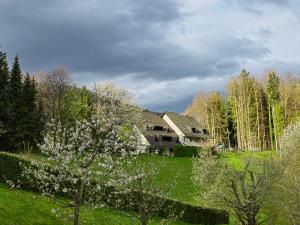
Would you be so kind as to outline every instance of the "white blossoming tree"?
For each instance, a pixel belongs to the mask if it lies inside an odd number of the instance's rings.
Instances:
[[[273,177],[277,172],[271,168],[268,161],[257,160],[253,158],[247,160],[245,165],[238,169],[235,168],[222,159],[218,159],[215,157],[201,156],[193,160],[193,179],[194,183],[197,188],[196,196],[198,201],[206,206],[224,209],[232,213],[240,224],[245,225],[257,225],[263,223],[260,217],[264,205],[270,196],[269,195],[269,190],[272,185]]]
[[[85,120],[81,121],[77,120],[75,124],[70,128],[66,129],[59,123],[55,122],[48,124],[43,144],[40,147],[42,154],[46,156],[41,162],[32,162],[32,166],[25,166],[24,175],[29,179],[46,195],[54,197],[58,194],[63,194],[73,200],[69,204],[58,203],[63,207],[72,207],[74,210],[74,225],[79,224],[79,212],[82,204],[88,204],[94,206],[102,206],[106,201],[107,190],[118,190],[118,186],[123,186],[129,178],[123,170],[122,165],[132,157],[137,154],[136,149],[138,142],[138,138],[134,131],[132,123],[119,117],[115,112],[120,113],[122,105],[119,101],[113,102],[109,99],[96,106],[105,109],[111,108],[100,115],[94,115],[90,121]]]
[[[280,159],[276,166],[279,167],[280,171],[279,175],[275,177],[274,182],[275,184],[272,189],[272,198],[270,198],[268,202],[267,215],[271,217],[270,224],[282,224],[291,225],[300,224],[300,118],[294,123],[289,125],[285,130],[283,135],[281,139],[280,154]]]

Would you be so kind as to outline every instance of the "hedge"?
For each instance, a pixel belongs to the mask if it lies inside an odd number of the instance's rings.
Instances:
[[[174,148],[174,156],[177,157],[190,157],[197,156],[199,151],[200,151],[201,148],[200,147],[192,146],[179,145],[175,145]]]
[[[36,190],[28,180],[23,177],[22,176],[22,169],[23,169],[21,164],[29,164],[30,162],[23,159],[11,153],[1,152],[0,153],[0,183],[7,183],[8,180],[14,182],[15,184],[19,183],[22,185],[21,188],[27,190]]]
[[[193,224],[215,225],[220,224],[229,224],[229,214],[225,211],[213,209],[194,206],[187,203],[180,202],[172,199],[165,199],[161,210],[159,215],[163,217],[167,216],[170,210],[177,213],[184,212],[180,220]],[[16,183],[21,180],[21,184],[20,188],[27,190],[38,191],[38,189],[32,185],[29,181],[22,177],[22,163],[31,163],[28,161],[23,159],[16,155],[8,153],[0,152],[0,183],[6,183],[7,180],[10,180]],[[114,189],[115,188],[111,187],[106,189],[104,194],[105,198],[103,200],[108,206],[119,209],[124,210],[137,211],[138,207],[133,205],[129,203],[128,195],[120,194],[110,194],[114,193]],[[162,198],[157,196],[152,196],[155,198]],[[120,198],[122,200],[122,204],[119,203]],[[68,196],[61,193],[66,197]],[[116,204],[113,202],[118,202]]]

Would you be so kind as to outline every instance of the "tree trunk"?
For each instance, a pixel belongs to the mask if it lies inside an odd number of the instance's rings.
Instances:
[[[270,143],[272,151],[274,147],[273,140],[273,129],[272,124],[273,126],[272,119],[272,115],[271,104],[272,103],[268,102],[268,115],[269,129]],[[269,99],[268,101],[270,101]]]
[[[141,216],[140,221],[141,219],[141,225],[147,225],[148,221],[146,217],[145,216]]]
[[[84,175],[84,177],[81,182],[80,188],[79,191],[78,189],[75,197],[75,201],[74,216],[74,225],[78,225],[79,223],[79,212],[82,200],[83,200],[83,194],[85,187],[86,178],[85,176],[87,175]]]
[[[74,225],[78,225],[79,223],[79,216],[80,204],[77,199],[77,197],[75,203],[74,218]]]
[[[252,216],[248,216],[247,221],[247,225],[257,225],[257,224],[256,220],[255,215],[250,215]]]

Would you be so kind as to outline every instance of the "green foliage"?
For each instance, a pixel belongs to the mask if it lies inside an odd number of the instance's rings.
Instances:
[[[273,167],[269,166],[269,162],[264,160],[259,160],[252,158],[247,159],[246,163],[239,168],[238,170],[228,163],[223,159],[218,159],[214,157],[200,156],[199,158],[195,158],[193,164],[193,177],[197,190],[198,196],[196,197],[211,207],[216,207],[227,210],[233,214],[241,224],[254,225],[258,225],[261,220],[261,215],[264,204],[269,197],[269,190],[272,185],[273,178],[276,174],[276,170],[273,170]]]
[[[198,147],[192,146],[176,145],[174,147],[174,156],[177,157],[190,157],[197,156],[200,150],[200,148]]]
[[[0,126],[5,132],[0,139],[0,146],[4,149],[10,151],[15,151],[23,149],[23,143],[28,144],[34,148],[41,139],[41,133],[43,129],[43,113],[37,105],[36,95],[37,95],[36,85],[34,79],[28,74],[25,76],[24,81],[18,57],[15,57],[11,72],[9,72],[5,54],[0,53]]]
[[[159,155],[164,155],[168,153],[169,151],[168,147],[159,147],[158,152]]]
[[[36,148],[37,144],[41,139],[41,133],[43,129],[43,125],[42,118],[43,118],[42,113],[37,105],[36,95],[37,95],[36,87],[34,78],[31,78],[29,74],[26,74],[24,81],[22,96],[23,95],[21,107],[21,111],[22,115],[21,119],[20,130],[21,135],[23,144],[29,145]]]
[[[8,99],[9,71],[7,62],[6,58],[6,54],[0,52],[0,110],[0,121],[1,123],[5,123],[7,121],[8,117]]]
[[[9,181],[16,185],[20,182],[22,183],[22,188],[27,189],[32,189],[32,186],[22,175],[23,168],[21,164],[24,163],[26,164],[30,162],[23,159],[22,159],[16,155],[10,153],[0,152],[0,175],[1,173],[0,179],[0,183],[6,184],[8,180]]]
[[[289,125],[285,130],[281,140],[280,159],[274,162],[274,168],[279,170],[278,175],[274,177],[274,184],[270,192],[272,195],[268,202],[267,207],[266,213],[270,219],[270,224],[282,224],[289,225],[300,224],[300,155],[300,119],[294,123]]]

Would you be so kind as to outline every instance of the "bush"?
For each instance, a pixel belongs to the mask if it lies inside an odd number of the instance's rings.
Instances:
[[[185,203],[171,199],[164,199],[160,210],[157,216],[163,217],[167,217],[172,214],[180,216],[177,219],[187,223],[194,224],[212,225],[223,224],[229,224],[229,215],[227,211],[209,208],[204,208]],[[128,198],[129,194],[120,194],[112,195],[108,192],[106,196],[110,195],[109,201],[105,203],[110,207],[125,211],[133,211],[137,212],[139,207],[138,205],[134,205]],[[158,196],[153,196],[153,198],[163,198]]]
[[[163,155],[168,154],[169,150],[168,147],[160,147],[158,150],[158,154],[161,155]]]
[[[200,147],[192,146],[176,145],[174,147],[174,156],[177,157],[190,157],[197,156],[201,148]]]
[[[8,184],[6,182],[10,181],[17,185],[17,184],[21,183],[21,188],[27,190],[35,190],[31,184],[27,179],[22,176],[22,171],[23,169],[22,164],[29,164],[30,162],[23,159],[18,156],[11,153],[1,152],[0,153],[0,183]]]

